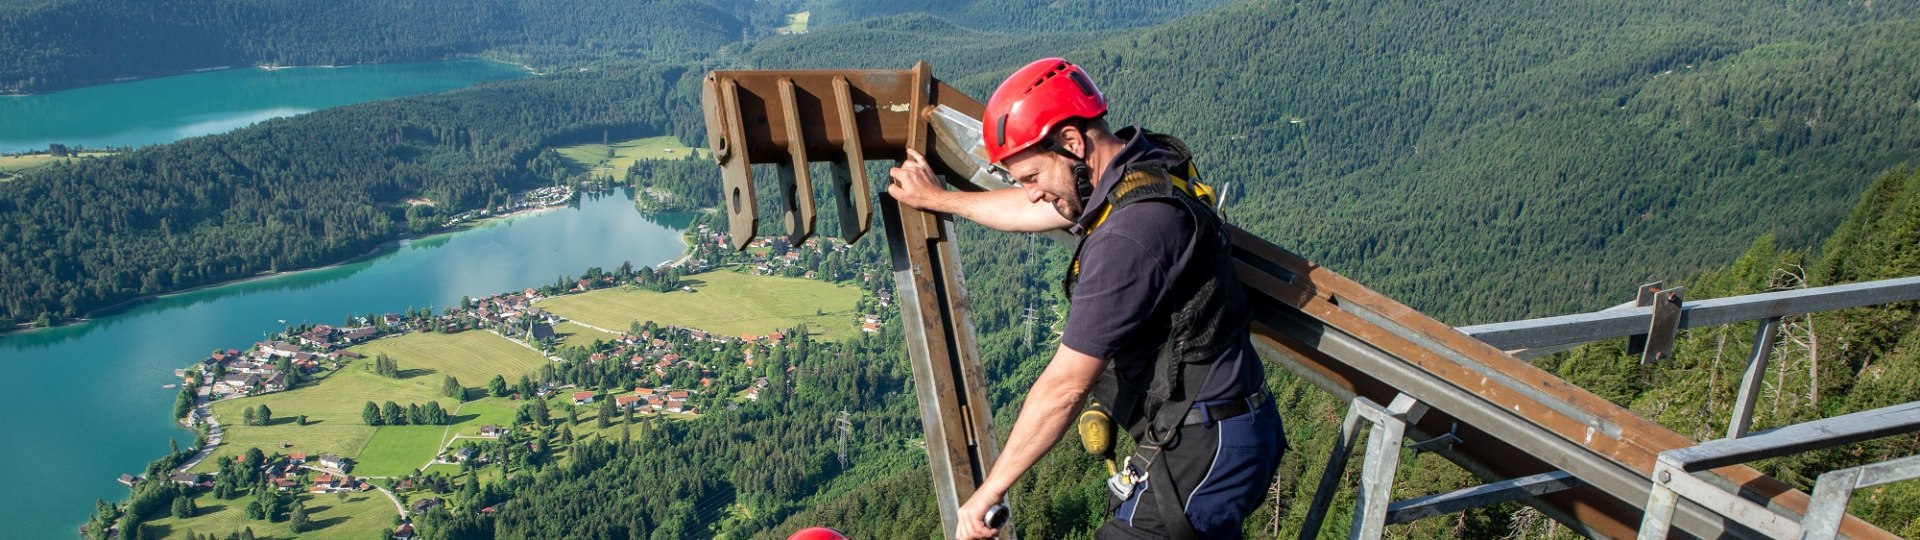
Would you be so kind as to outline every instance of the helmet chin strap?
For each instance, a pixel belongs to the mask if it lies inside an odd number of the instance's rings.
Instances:
[[[1094,186],[1092,182],[1092,170],[1083,157],[1073,153],[1058,145],[1049,145],[1048,148],[1054,152],[1075,161],[1071,167],[1071,172],[1074,177],[1076,193],[1082,204],[1083,208],[1087,206],[1094,191]]]

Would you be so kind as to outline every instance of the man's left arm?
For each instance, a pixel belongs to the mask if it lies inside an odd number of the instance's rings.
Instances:
[[[1083,403],[1089,390],[1105,368],[1106,360],[1082,353],[1063,345],[1058,347],[1055,356],[1035,382],[1028,394],[1006,444],[981,486],[959,510],[959,523],[954,537],[964,539],[993,537],[998,531],[983,524],[985,510],[1002,500],[1016,479],[1026,472],[1060,440]]]

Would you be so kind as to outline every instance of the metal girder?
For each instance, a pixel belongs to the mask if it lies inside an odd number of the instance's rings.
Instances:
[[[1637,536],[1638,540],[1659,540],[1668,537],[1675,518],[1674,508],[1681,503],[1701,506],[1720,516],[1725,516],[1755,532],[1757,536],[1776,539],[1785,539],[1799,536],[1801,529],[1795,519],[1782,515],[1726,489],[1706,477],[1707,473],[1687,473],[1662,460],[1655,468],[1655,478]]]
[[[1442,515],[1543,495],[1581,486],[1581,481],[1564,471],[1554,471],[1486,484],[1449,492],[1410,499],[1393,503],[1389,508],[1385,519],[1388,524],[1404,523],[1426,518]]]
[[[1735,439],[1722,439],[1664,453],[1660,459],[1671,463],[1681,470],[1689,472],[1699,471],[1900,434],[1920,432],[1920,401],[1901,404],[1792,425]]]
[[[1723,439],[1660,453],[1638,538],[1649,540],[1665,537],[1673,520],[1673,507],[1680,502],[1699,504],[1773,538],[1817,537],[1830,538],[1844,525],[1846,497],[1857,486],[1874,485],[1920,475],[1920,462],[1898,460],[1827,473],[1819,478],[1813,502],[1800,520],[1767,507],[1764,494],[1744,485],[1723,485],[1704,470],[1906,433],[1920,432],[1920,401],[1793,425],[1739,439]],[[1873,471],[1877,476],[1868,483],[1860,483],[1862,471]]]
[[[1814,502],[1802,524],[1804,540],[1824,540],[1834,538],[1849,501],[1854,490],[1895,482],[1920,478],[1920,456],[1909,457],[1829,472],[1818,477],[1814,492]]]
[[[1390,405],[1384,407],[1365,397],[1352,397],[1341,431],[1332,448],[1305,520],[1297,536],[1303,540],[1317,537],[1326,512],[1330,507],[1353,449],[1357,445],[1363,423],[1371,424],[1361,482],[1348,537],[1366,539],[1379,538],[1384,530],[1393,481],[1400,462],[1401,443],[1405,438],[1408,422],[1417,422],[1430,408],[1403,394],[1395,397]]]
[[[1779,318],[1769,318],[1760,322],[1754,338],[1748,367],[1743,376],[1741,385],[1729,420],[1728,438],[1737,438],[1745,436],[1750,427],[1754,410],[1770,358],[1773,346],[1780,323]]]
[[[1677,328],[1682,329],[1784,317],[1793,315],[1920,299],[1920,276],[1695,301],[1682,306]],[[1542,348],[1630,336],[1645,332],[1653,311],[1651,307],[1623,307],[1587,313],[1463,327],[1458,330],[1499,348],[1508,350]]]

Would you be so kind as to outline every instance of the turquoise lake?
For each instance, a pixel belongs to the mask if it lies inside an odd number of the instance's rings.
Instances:
[[[374,256],[350,264],[230,284],[153,299],[80,324],[0,335],[0,393],[17,406],[12,414],[0,415],[0,463],[10,483],[0,494],[0,538],[73,538],[98,499],[122,503],[129,491],[114,481],[121,473],[136,473],[167,452],[169,438],[188,445],[194,436],[171,421],[173,372],[217,348],[242,348],[285,326],[305,322],[339,324],[349,315],[456,305],[462,296],[477,296],[551,283],[561,275],[577,275],[590,266],[653,265],[679,257],[686,249],[680,237],[692,214],[650,215],[638,212],[624,190],[596,197],[590,194],[572,205],[490,222],[470,230],[394,244]],[[151,144],[232,129],[267,114],[291,113],[373,99],[444,90],[488,80],[525,76],[517,67],[489,62],[463,61],[331,69],[235,70],[201,73],[27,97],[0,97],[0,152],[43,146],[48,142],[89,145]],[[56,111],[48,102],[88,107],[87,111]],[[37,125],[23,127],[17,120],[27,113]],[[116,123],[116,113],[140,118]],[[284,91],[287,101],[267,99]]]
[[[156,78],[28,96],[0,96],[0,154],[46,149],[50,143],[92,148],[137,147],[229,131],[264,120],[354,103],[452,90],[484,82],[530,76],[527,71],[515,65],[482,60],[334,67],[301,67],[272,69],[245,67]]]
[[[404,242],[369,260],[167,296],[80,324],[0,336],[0,367],[10,374],[0,378],[0,395],[25,406],[24,413],[0,416],[0,429],[9,434],[0,444],[0,463],[6,463],[11,485],[0,491],[0,521],[10,525],[9,538],[70,538],[99,499],[121,502],[129,491],[114,481],[120,473],[139,473],[147,463],[167,453],[169,437],[187,446],[194,436],[171,421],[173,371],[197,360],[216,348],[243,348],[288,324],[313,323],[341,324],[348,314],[385,313],[420,307],[456,306],[463,296],[482,296],[550,283],[563,275],[578,275],[592,265],[612,270],[623,262],[651,266],[682,256],[686,247],[680,236],[693,214],[646,215],[636,211],[631,198],[621,191],[596,197],[590,195],[576,205],[495,221],[468,231]]]

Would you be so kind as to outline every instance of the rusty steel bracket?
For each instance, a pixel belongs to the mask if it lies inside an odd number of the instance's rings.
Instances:
[[[1648,333],[1629,337],[1627,354],[1641,354],[1641,364],[1646,365],[1670,357],[1677,337],[1681,315],[1682,294],[1684,287],[1666,288],[1664,282],[1655,282],[1643,285],[1638,289],[1634,302],[1630,305],[1634,307],[1652,307]]]
[[[842,238],[853,242],[869,229],[874,195],[864,167],[866,159],[901,160],[909,148],[925,155],[936,174],[951,177],[961,168],[951,162],[967,158],[951,149],[964,145],[932,131],[927,120],[935,109],[980,116],[982,105],[931,76],[930,67],[922,61],[909,70],[785,71],[715,71],[704,80],[704,105],[712,151],[722,169],[732,245],[742,249],[753,241],[759,220],[750,165],[768,163],[778,166],[781,208],[789,241],[800,243],[813,233],[815,210],[808,163],[833,161],[834,187]],[[901,310],[931,470],[944,533],[951,536],[958,522],[958,507],[976,491],[997,456],[998,447],[972,320],[971,301],[965,288],[950,218],[908,207],[880,193],[880,208]],[[1012,526],[1001,528],[1001,538],[1016,539]],[[978,164],[967,164],[965,171],[976,172]]]

